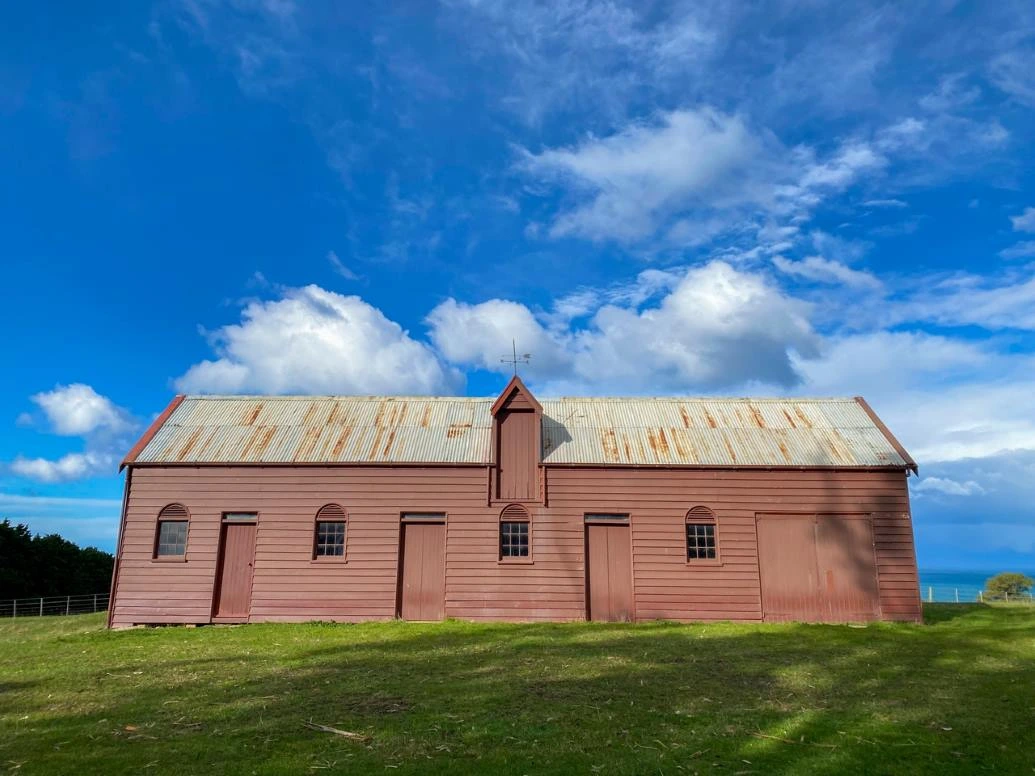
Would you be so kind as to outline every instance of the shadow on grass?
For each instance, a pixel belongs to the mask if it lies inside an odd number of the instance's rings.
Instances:
[[[717,770],[729,772],[970,772],[990,767],[1005,772],[1031,769],[1031,689],[1035,684],[1035,614],[987,606],[948,611],[929,608],[927,626],[878,624],[863,628],[837,626],[502,624],[259,625],[236,629],[163,630],[89,634],[68,649],[107,650],[107,660],[67,672],[89,699],[81,709],[54,702],[47,680],[19,695],[32,721],[14,728],[14,741],[0,747],[0,760],[28,761],[36,772],[113,773],[147,767],[149,773],[239,772],[271,773],[342,768],[400,773],[533,772],[669,773]],[[308,720],[370,737],[363,744],[301,727]]]

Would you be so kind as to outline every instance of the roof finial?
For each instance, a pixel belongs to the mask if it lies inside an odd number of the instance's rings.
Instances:
[[[512,355],[510,358],[504,357],[500,359],[500,363],[510,363],[513,367],[513,373],[515,377],[518,374],[517,367],[519,363],[527,364],[530,363],[531,353],[524,353],[519,357],[516,351],[516,340],[512,340]]]

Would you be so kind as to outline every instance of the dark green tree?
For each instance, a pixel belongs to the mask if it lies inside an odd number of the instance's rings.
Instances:
[[[0,523],[0,599],[20,598],[42,596],[81,595],[106,592],[110,584],[114,559],[112,555],[95,548],[82,548],[56,534],[33,536],[28,526],[4,520]]]

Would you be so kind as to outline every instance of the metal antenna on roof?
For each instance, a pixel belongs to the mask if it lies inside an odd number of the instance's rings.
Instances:
[[[507,363],[512,365],[514,376],[517,376],[518,372],[517,370],[518,364],[526,364],[530,363],[531,355],[530,353],[524,353],[519,356],[516,351],[516,341],[512,339],[512,355],[510,358],[504,357],[500,359],[500,363]]]

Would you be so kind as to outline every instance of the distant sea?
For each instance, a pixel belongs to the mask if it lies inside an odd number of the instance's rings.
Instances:
[[[956,601],[957,590],[960,602],[968,602],[978,600],[978,593],[984,589],[985,581],[999,572],[939,570],[930,570],[920,569],[919,574],[922,599],[926,602],[931,595],[934,601],[951,602]],[[1035,578],[1034,574],[1029,570],[1023,572]]]

